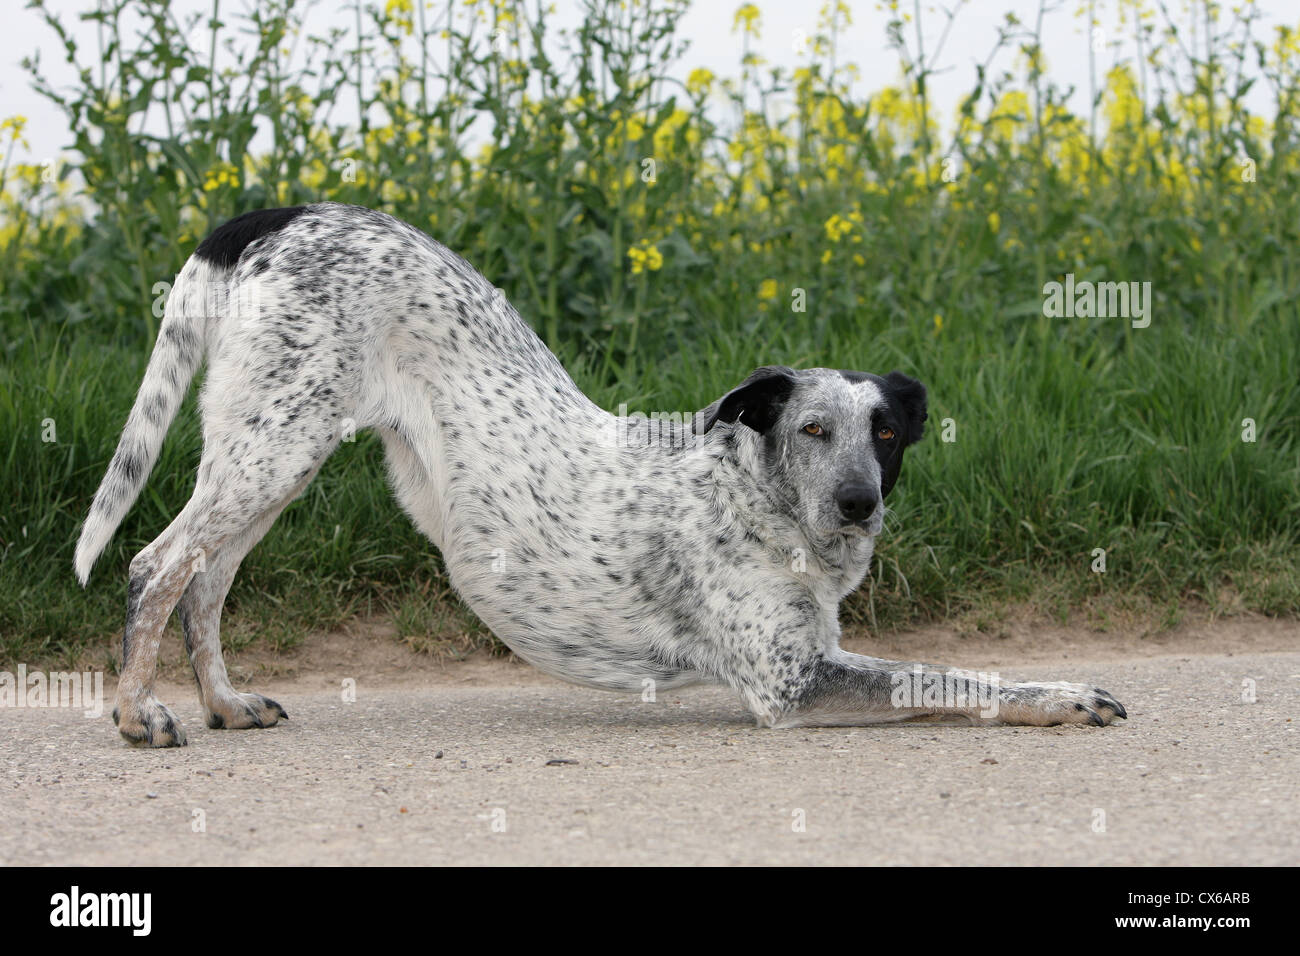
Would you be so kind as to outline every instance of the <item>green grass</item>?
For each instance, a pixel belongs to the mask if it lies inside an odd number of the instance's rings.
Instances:
[[[1225,342],[1155,322],[1119,347],[1090,345],[1086,336],[1025,332],[992,350],[984,330],[993,319],[992,311],[963,330],[951,320],[940,335],[879,322],[817,346],[776,318],[758,323],[741,342],[721,331],[716,342],[666,357],[662,366],[616,387],[579,373],[579,383],[607,407],[689,409],[700,407],[755,365],[769,361],[885,370],[897,366],[930,383],[930,435],[909,453],[872,581],[850,604],[847,619],[880,625],[951,616],[992,601],[1076,608],[1099,596],[1138,593],[1163,606],[1194,598],[1216,608],[1291,614],[1300,609],[1296,530],[1298,336],[1273,319],[1258,319]],[[80,522],[110,454],[143,367],[144,355],[73,343],[57,353],[57,362],[21,355],[13,368],[43,367],[16,389],[3,382],[4,473],[17,506],[1,516],[0,653],[6,659],[72,655],[118,626],[129,558],[164,528],[191,490],[200,442],[193,400],[183,410],[144,492],[82,592],[72,579],[72,553]],[[446,647],[466,631],[485,636],[451,600],[436,552],[402,516],[383,481],[382,450],[371,435],[341,448],[245,563],[230,598],[227,638],[235,646],[258,634],[278,645],[290,645],[308,629],[331,627],[355,614],[392,613],[403,638],[423,649]],[[59,425],[57,443],[40,442],[40,423],[50,417]],[[1241,441],[1241,418],[1260,422],[1256,443]],[[1092,549],[1106,548],[1106,574],[1092,572]],[[955,442],[942,441],[945,418],[955,425]]]
[[[134,397],[156,329],[153,283],[171,278],[208,225],[248,208],[329,197],[387,209],[462,252],[511,298],[599,405],[650,411],[699,409],[762,363],[912,373],[930,387],[930,434],[909,453],[869,584],[845,606],[846,621],[878,627],[972,615],[979,621],[1021,604],[1057,619],[1131,606],[1167,623],[1190,601],[1220,612],[1300,613],[1300,152],[1296,148],[1297,62],[1268,60],[1280,107],[1262,126],[1242,110],[1226,75],[1227,49],[1175,67],[1203,77],[1193,95],[1140,105],[1140,118],[1097,129],[1095,150],[1082,119],[1050,112],[1060,93],[1037,70],[987,81],[974,91],[968,129],[946,145],[928,131],[919,75],[909,74],[899,98],[854,98],[821,58],[806,85],[742,68],[745,83],[706,98],[665,80],[668,60],[645,52],[676,29],[672,12],[621,13],[615,2],[588,10],[590,71],[533,64],[546,95],[523,102],[521,79],[483,53],[483,34],[458,26],[440,82],[454,91],[420,107],[418,68],[402,90],[348,87],[347,56],[322,49],[312,73],[291,71],[262,45],[245,51],[252,98],[240,105],[235,78],[207,72],[201,55],[166,62],[154,48],[117,46],[114,70],[60,101],[77,131],[74,158],[96,212],[90,218],[67,204],[72,187],[39,186],[10,169],[0,264],[0,660],[72,659],[102,645],[121,623],[128,561],[174,517],[191,490],[200,444],[193,396],[174,425],[148,484],[82,592],[71,574],[75,537]],[[358,615],[390,615],[402,640],[421,651],[462,652],[488,636],[451,594],[437,554],[400,513],[385,484],[380,444],[367,434],[342,448],[242,565],[222,632],[232,647],[259,640],[281,648]],[[1069,271],[1079,279],[1151,281],[1156,302],[1148,329],[1119,318],[1045,319],[1041,286]],[[163,139],[138,134],[141,76],[184,81],[199,105]],[[392,126],[361,131],[331,124],[325,112],[332,82],[389,108]],[[400,29],[379,12],[365,21],[371,77],[411,55],[378,41]],[[472,114],[494,118],[488,155],[472,149],[457,125]],[[271,124],[279,138],[270,153],[243,159],[249,123]],[[795,115],[779,118],[768,102],[782,83],[798,91]],[[297,14],[274,7],[262,14],[276,44]],[[1124,104],[1126,84],[1113,77],[1103,87],[1102,112]],[[961,178],[949,185],[932,172],[949,154],[962,156]],[[522,44],[546,23],[515,6]],[[663,266],[636,270],[636,251],[653,245]],[[1240,151],[1258,161],[1256,181],[1238,177]],[[1042,108],[1008,113],[1018,88]],[[659,158],[656,183],[639,179],[645,155]],[[750,119],[740,133],[721,118],[743,107]],[[361,180],[340,175],[345,158],[360,158]],[[838,241],[826,229],[833,215],[852,224]],[[1194,108],[1199,95],[1216,104],[1214,124]],[[234,183],[208,177],[234,157]],[[1106,573],[1093,573],[1095,548],[1105,549]],[[1255,442],[1242,441],[1244,418],[1255,421]],[[300,112],[283,105],[300,92],[308,104]],[[138,13],[166,5],[119,3]]]

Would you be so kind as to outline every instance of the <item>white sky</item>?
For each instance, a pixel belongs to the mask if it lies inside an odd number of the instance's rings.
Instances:
[[[4,21],[0,47],[0,117],[18,114],[28,117],[26,136],[31,148],[25,160],[55,156],[70,140],[62,115],[32,91],[20,59],[39,50],[44,72],[58,85],[66,84],[76,75],[63,60],[61,47],[35,11],[28,10],[17,0],[4,0]],[[1038,0],[970,0],[960,11],[938,65],[946,70],[932,80],[931,90],[941,118],[950,117],[960,98],[974,86],[975,64],[986,59],[1006,11],[1014,11],[1024,23],[1033,24]],[[742,39],[731,27],[738,0],[695,0],[683,21],[682,35],[691,39],[691,47],[676,71],[683,75],[696,66],[708,67],[720,77],[738,75]],[[889,18],[875,0],[848,0],[854,24],[840,37],[839,59],[856,63],[862,74],[855,91],[859,96],[899,81],[898,59],[886,43],[885,26]],[[1050,75],[1058,84],[1077,88],[1071,106],[1080,113],[1087,110],[1089,40],[1082,19],[1073,15],[1087,0],[1053,0],[1059,8],[1047,17],[1043,46]],[[822,0],[768,0],[757,4],[762,12],[762,38],[753,48],[771,64],[793,68],[806,61],[794,52],[796,30],[812,35]],[[1132,36],[1118,36],[1116,0],[1097,0],[1098,16],[1114,44],[1098,57],[1098,76],[1117,60],[1133,58]],[[45,0],[47,7],[61,13],[65,26],[73,29],[86,55],[96,50],[94,26],[76,19],[94,0]],[[1273,24],[1300,24],[1300,0],[1259,0],[1264,16],[1255,35],[1271,41]],[[354,14],[328,0],[313,9],[307,20],[308,33],[322,33],[330,26],[351,26]],[[922,0],[928,44],[938,37],[945,18],[934,1]],[[573,25],[579,21],[577,0],[556,0],[558,25]],[[1270,112],[1266,85],[1259,82],[1248,101],[1253,109]],[[210,9],[210,0],[172,0],[178,14]],[[1187,0],[1165,0],[1172,14],[1185,25]],[[228,16],[254,0],[223,0],[222,9]],[[1005,51],[995,63],[996,68],[1013,68],[1015,53]],[[436,0],[434,16],[441,18],[447,0]],[[355,119],[341,109],[334,115],[343,120]],[[943,0],[941,5],[951,7],[958,0]]]

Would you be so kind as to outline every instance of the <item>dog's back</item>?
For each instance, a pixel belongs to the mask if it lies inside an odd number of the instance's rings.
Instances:
[[[78,543],[74,567],[82,584],[148,478],[168,429],[203,358],[209,359],[203,402],[204,443],[224,444],[232,432],[250,431],[270,443],[331,449],[340,434],[367,427],[388,428],[413,449],[426,449],[429,401],[443,401],[453,414],[494,410],[499,425],[526,401],[538,421],[593,412],[560,365],[498,293],[461,258],[406,224],[378,211],[331,204],[251,212],[231,220],[204,240],[176,278],[141,387]],[[419,456],[430,471],[441,470],[438,454],[425,450]],[[499,429],[477,435],[480,442],[502,436]]]

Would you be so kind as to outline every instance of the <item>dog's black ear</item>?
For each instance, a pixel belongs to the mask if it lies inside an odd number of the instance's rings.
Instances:
[[[755,370],[738,386],[696,414],[694,428],[696,434],[706,433],[718,422],[730,423],[739,422],[759,433],[764,433],[774,425],[795,384],[795,370],[784,366],[766,366]]]
[[[887,387],[887,397],[891,404],[899,410],[905,424],[906,432],[903,436],[903,446],[913,444],[923,436],[924,424],[928,417],[926,388],[921,382],[896,370],[889,373],[884,380]]]

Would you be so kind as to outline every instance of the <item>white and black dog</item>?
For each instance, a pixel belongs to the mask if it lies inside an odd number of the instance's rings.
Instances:
[[[81,583],[143,486],[196,368],[208,360],[202,396],[203,451],[193,495],[173,523],[131,562],[122,669],[113,719],[128,742],[160,747],[186,743],[180,723],[152,692],[159,644],[173,609],[178,609],[209,728],[268,727],[287,715],[275,701],[232,688],[222,658],[218,629],[223,604],[240,562],[351,429],[374,428],[383,438],[392,485],[404,510],[442,552],[452,584],[504,644],[547,673],[595,687],[633,691],[714,680],[736,689],[762,726],[783,727],[948,718],[985,723],[1104,725],[1126,711],[1101,689],[1066,683],[1015,683],[854,655],[839,649],[838,603],[862,582],[905,448],[922,437],[926,389],[907,375],[763,367],[678,429],[656,422],[623,429],[584,396],[556,359],[500,293],[466,262],[419,231],[383,213],[334,203],[248,213],[227,223],[202,242],[176,279],[145,377],[77,545],[75,564]]]

